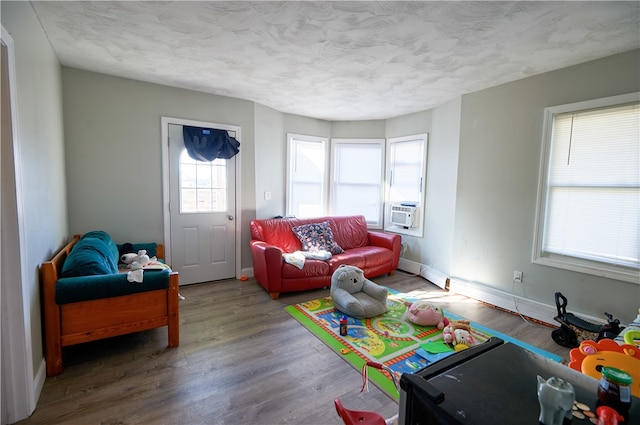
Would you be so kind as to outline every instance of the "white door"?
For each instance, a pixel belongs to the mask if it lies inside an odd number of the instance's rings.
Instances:
[[[183,126],[176,124],[168,124],[169,142],[170,247],[171,268],[180,273],[180,284],[190,284],[231,278],[235,277],[235,261],[236,249],[235,244],[236,224],[235,175],[236,157],[227,160],[219,159],[209,162],[196,161],[189,156],[184,145]],[[228,132],[233,137],[237,137],[233,132]]]

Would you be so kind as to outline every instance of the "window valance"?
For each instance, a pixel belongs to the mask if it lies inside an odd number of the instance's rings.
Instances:
[[[238,153],[240,144],[235,138],[230,136],[226,130],[187,126],[183,126],[183,132],[184,144],[190,157],[198,161],[212,161],[218,158],[225,159],[231,158]]]

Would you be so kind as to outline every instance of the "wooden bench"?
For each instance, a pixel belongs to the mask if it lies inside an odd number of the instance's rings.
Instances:
[[[41,265],[41,292],[44,330],[47,376],[54,376],[60,374],[63,368],[62,347],[132,333],[164,326],[168,327],[168,347],[177,347],[179,343],[179,276],[177,272],[170,272],[168,289],[154,290],[107,298],[63,304],[56,304],[56,285],[65,260],[76,242],[80,239],[80,234],[76,236],[50,260]],[[157,258],[164,258],[164,248],[162,244],[157,244]]]

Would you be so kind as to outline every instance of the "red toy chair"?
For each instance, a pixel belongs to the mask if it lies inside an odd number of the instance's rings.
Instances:
[[[398,414],[394,415],[392,418],[386,419],[377,413],[368,411],[359,411],[346,409],[341,403],[339,399],[335,399],[334,402],[338,415],[343,421],[345,425],[388,425],[397,424]],[[369,361],[367,361],[362,370],[363,384],[361,392],[367,388],[368,380],[367,367],[372,367],[377,369],[386,371],[391,377],[399,392],[399,382],[392,370],[383,364]]]
[[[335,399],[334,401],[337,412],[343,421],[345,425],[386,425],[386,420],[380,415],[374,412],[350,410],[343,407],[339,399]]]

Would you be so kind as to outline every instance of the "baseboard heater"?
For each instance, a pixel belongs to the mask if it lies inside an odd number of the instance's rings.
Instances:
[[[429,266],[414,261],[401,258],[399,262],[398,269],[414,275],[422,276],[430,282],[443,289],[447,289],[451,292],[471,298],[532,319],[555,326],[559,326],[554,317],[558,314],[555,305],[549,305],[532,300],[504,291],[458,278],[450,278],[445,274]],[[579,314],[580,317],[593,323],[605,323],[604,319],[588,315]]]
[[[527,317],[555,326],[560,326],[554,318],[557,314],[557,309],[555,305],[550,305],[542,303],[519,296],[500,290],[476,283],[469,282],[458,278],[451,278],[449,288],[451,292],[469,297],[509,311]],[[599,318],[588,315],[580,314],[581,318],[594,323],[605,323],[603,318]]]
[[[448,276],[441,272],[429,266],[413,261],[401,258],[399,262],[398,269],[414,275],[421,276],[442,289],[446,289],[448,278]]]

